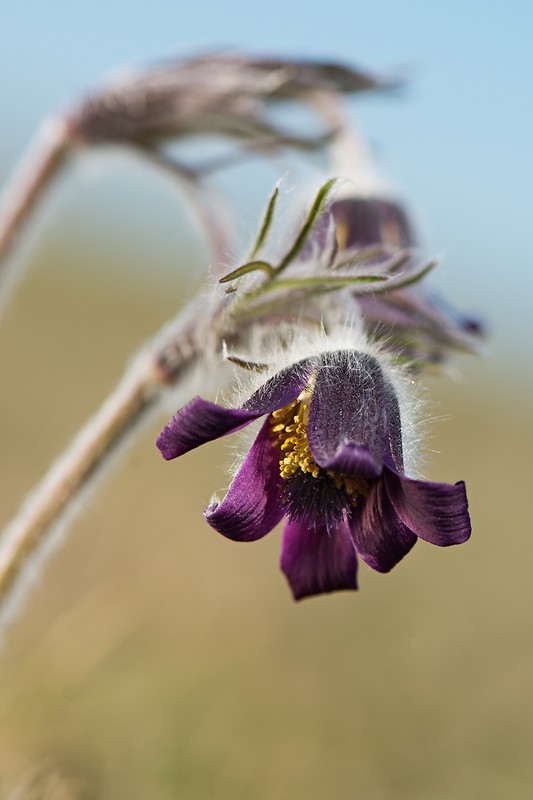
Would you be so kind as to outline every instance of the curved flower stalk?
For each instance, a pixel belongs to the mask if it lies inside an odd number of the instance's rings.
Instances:
[[[247,141],[261,150],[287,145],[311,149],[323,141],[323,137],[316,139],[289,134],[280,127],[269,113],[268,103],[286,100],[308,101],[309,94],[318,91],[328,93],[350,93],[395,87],[396,81],[348,66],[337,63],[251,56],[233,53],[210,53],[186,59],[163,62],[139,71],[133,71],[109,83],[105,89],[92,95],[70,117],[80,138],[91,143],[99,141],[125,141],[147,146],[172,138],[207,132]]]
[[[451,485],[414,479],[406,470],[404,452],[411,444],[408,439],[410,410],[407,395],[385,359],[362,342],[359,349],[329,349],[336,342],[325,336],[321,345],[310,345],[311,354],[296,361],[290,349],[285,355],[289,364],[264,381],[241,406],[225,408],[197,397],[178,412],[161,433],[156,443],[165,459],[173,459],[205,443],[238,430],[261,417],[265,421],[222,502],[211,502],[205,512],[206,521],[224,536],[237,541],[253,541],[266,535],[285,517],[281,564],[296,599],[341,589],[357,589],[357,556],[378,572],[388,572],[421,538],[441,547],[467,541],[471,531],[464,483]]]
[[[312,150],[321,147],[334,133],[330,126],[311,137],[284,130],[270,112],[271,105],[290,99],[309,104],[314,91],[328,93],[349,93],[394,87],[393,81],[342,64],[254,57],[231,54],[208,54],[203,56],[167,62],[129,73],[109,83],[76,106],[47,120],[38,133],[34,147],[14,173],[0,196],[0,278],[5,282],[7,271],[6,261],[32,213],[46,197],[46,190],[68,162],[70,155],[83,149],[111,145],[126,147],[149,163],[178,180],[197,214],[211,248],[214,263],[221,261],[228,248],[224,210],[206,179],[215,170],[235,163],[252,154],[268,154],[286,148]],[[217,135],[236,143],[235,152],[202,164],[180,163],[164,149],[170,141],[199,135]]]

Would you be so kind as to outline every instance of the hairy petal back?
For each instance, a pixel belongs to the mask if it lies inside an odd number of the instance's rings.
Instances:
[[[324,354],[316,371],[316,382],[309,413],[308,432],[309,447],[317,464],[322,468],[369,478],[381,475],[385,453],[391,452],[398,467],[402,467],[402,443],[399,405],[392,384],[385,376],[377,359],[368,354],[347,350]]]

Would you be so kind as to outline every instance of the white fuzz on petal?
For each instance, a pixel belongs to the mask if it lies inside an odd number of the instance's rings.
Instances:
[[[225,406],[239,407],[255,392],[260,392],[262,387],[275,374],[308,358],[318,357],[324,353],[354,353],[354,364],[356,355],[362,353],[370,355],[378,362],[383,373],[390,382],[397,397],[400,410],[405,474],[418,478],[422,455],[422,410],[425,403],[425,391],[418,378],[396,363],[388,353],[374,342],[370,342],[364,332],[361,321],[354,317],[347,323],[332,326],[328,331],[323,327],[315,331],[302,328],[288,329],[274,344],[271,339],[254,353],[254,360],[268,364],[268,371],[260,373],[236,369],[238,386]],[[252,426],[248,426],[239,436],[239,454],[234,461],[233,472],[239,467],[263,420],[259,420]]]

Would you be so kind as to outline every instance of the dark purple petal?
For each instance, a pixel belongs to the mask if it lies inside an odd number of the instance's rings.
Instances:
[[[196,397],[176,413],[157,438],[156,444],[165,459],[169,460],[177,457],[207,442],[236,431],[260,416],[264,412],[245,409],[229,409]]]
[[[220,504],[214,503],[208,507],[204,513],[208,523],[219,532],[228,538],[238,541],[252,541],[263,537],[280,521],[284,514],[279,497],[280,476],[279,471],[279,453],[270,434],[270,421],[266,420],[244,462],[237,473],[224,499]]]
[[[261,416],[287,405],[294,400],[307,384],[314,365],[313,360],[307,359],[282,370],[270,379],[239,409],[228,409],[197,397],[177,412],[158,437],[156,444],[165,459],[169,460],[177,457],[205,443],[234,432]]]
[[[317,462],[322,468],[326,469],[371,479],[378,477],[381,473],[381,463],[373,454],[367,446],[362,446],[347,442],[339,447],[337,451],[331,459],[319,461],[315,456]]]
[[[351,248],[355,246],[362,247],[381,243],[394,246],[404,247],[413,245],[414,239],[406,213],[398,203],[388,200],[381,200],[373,198],[354,197],[339,200],[334,203],[331,209],[337,224],[339,244],[341,249]]]
[[[282,370],[264,383],[250,398],[243,406],[245,410],[256,412],[257,416],[263,415],[284,407],[296,399],[307,384],[312,371],[316,364],[316,359],[305,359]]]
[[[477,344],[476,339],[483,335],[483,327],[468,317],[463,317],[446,305],[441,298],[426,295],[415,286],[407,289],[392,291],[383,296],[367,294],[358,296],[357,301],[361,309],[367,326],[377,331],[385,338],[404,333],[415,335],[417,339],[421,338],[435,348],[457,347],[475,350]]]
[[[388,495],[384,479],[381,478],[371,484],[368,499],[360,498],[359,505],[354,509],[350,525],[353,539],[358,554],[372,568],[380,572],[388,572],[409,552],[416,542],[417,536],[401,521],[392,505]]]
[[[320,467],[367,478],[375,478],[382,473],[384,455],[390,451],[398,468],[402,467],[402,443],[399,405],[392,384],[384,375],[378,362],[373,356],[353,351],[340,351],[323,354],[316,370],[316,381],[311,403],[307,430],[310,450],[316,462]]]
[[[471,526],[465,487],[463,481],[453,485],[414,480],[385,469],[384,478],[391,501],[398,516],[408,527],[422,539],[439,546],[448,546],[465,542],[471,536]]]
[[[283,534],[281,557],[281,568],[289,582],[294,598],[298,600],[308,596],[345,589],[357,590],[357,560],[354,545],[351,538],[348,523],[340,521],[336,530],[328,534],[325,528],[319,527],[311,529],[296,521],[287,521]]]

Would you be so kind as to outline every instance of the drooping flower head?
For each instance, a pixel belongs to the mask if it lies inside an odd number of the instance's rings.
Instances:
[[[391,291],[358,293],[354,300],[365,322],[365,328],[372,337],[383,342],[388,349],[409,360],[414,368],[445,361],[453,350],[474,353],[479,350],[479,341],[485,332],[479,320],[458,313],[435,292],[430,293],[417,282]],[[355,253],[378,245],[400,252],[415,248],[416,242],[413,226],[406,211],[398,200],[390,197],[350,195],[346,194],[331,204],[331,213],[335,221],[336,238],[341,258],[346,251]]]
[[[228,538],[238,541],[252,541],[265,536],[286,516],[280,563],[296,599],[333,590],[357,588],[357,555],[380,573],[389,571],[414,545],[418,537],[441,546],[463,543],[471,534],[464,483],[452,485],[417,480],[406,473],[404,450],[408,411],[402,408],[405,394],[384,359],[367,347],[330,349],[327,338],[320,349],[285,366],[265,381],[240,407],[226,408],[197,397],[177,413],[161,433],[156,443],[165,459],[173,459],[202,444],[236,431],[263,416],[264,422],[222,502],[209,505],[204,514],[210,525]]]
[[[435,261],[419,263],[408,218],[399,204],[360,179],[366,175],[364,160],[355,152],[355,172],[334,170],[350,176],[369,193],[362,197],[352,196],[345,185],[342,198],[334,178],[323,183],[289,243],[278,253],[271,235],[280,197],[279,185],[274,188],[256,239],[246,261],[219,279],[228,291],[217,324],[217,334],[230,361],[250,369],[270,368],[273,347],[282,350],[284,361],[266,373],[243,401],[224,407],[197,397],[174,416],[156,441],[165,459],[173,459],[204,443],[233,432],[264,418],[256,437],[222,501],[210,503],[204,515],[211,526],[230,539],[249,542],[263,537],[286,517],[280,563],[296,599],[337,589],[356,589],[358,556],[377,571],[388,572],[421,538],[441,546],[465,542],[471,532],[464,484],[433,483],[415,478],[410,450],[410,404],[398,369],[392,369],[390,357],[404,365],[404,376],[446,357],[448,350],[468,340],[466,327],[441,312],[414,287],[434,267]],[[336,99],[317,91],[309,96],[337,135],[330,141],[333,149],[354,156],[353,138]],[[299,352],[290,336],[320,325],[325,335]],[[264,345],[263,358],[254,359],[256,336]],[[346,327],[347,336],[339,338],[331,332]],[[352,319],[357,321],[357,336],[348,327]]]

